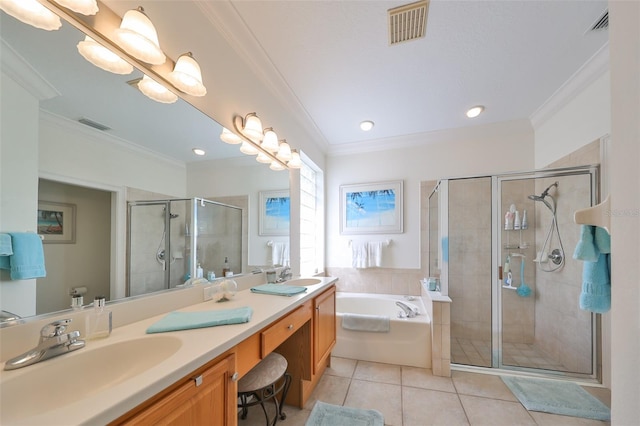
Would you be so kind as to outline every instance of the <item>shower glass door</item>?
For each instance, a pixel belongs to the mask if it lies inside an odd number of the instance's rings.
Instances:
[[[497,313],[499,340],[495,344],[498,365],[503,368],[544,370],[559,374],[595,376],[595,315],[578,307],[581,288],[582,262],[573,259],[573,252],[579,239],[580,229],[573,221],[574,211],[596,204],[596,179],[595,168],[543,172],[497,177],[498,197],[496,204],[499,214],[496,219],[498,232],[498,303],[500,307]]]

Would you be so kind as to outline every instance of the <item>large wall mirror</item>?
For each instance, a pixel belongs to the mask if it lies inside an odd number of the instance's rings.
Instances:
[[[74,239],[44,243],[47,277],[37,280],[33,290],[21,293],[19,282],[11,281],[8,272],[2,271],[0,277],[2,289],[1,308],[24,317],[60,311],[70,307],[70,291],[86,288],[85,304],[99,294],[107,294],[112,301],[126,297],[127,245],[127,202],[199,197],[243,208],[245,213],[242,226],[244,251],[230,259],[235,273],[246,273],[273,261],[273,247],[289,243],[288,231],[280,228],[275,232],[261,232],[266,218],[261,205],[265,195],[287,193],[289,185],[289,173],[274,171],[239,152],[238,147],[220,142],[222,126],[180,98],[175,104],[160,104],[147,98],[128,82],[143,77],[139,70],[124,76],[112,74],[95,67],[82,58],[75,47],[85,35],[65,21],[59,30],[50,32],[36,29],[0,12],[3,112],[20,105],[19,123],[4,122],[15,119],[2,113],[0,126],[19,130],[1,141],[2,164],[25,161],[34,164],[14,179],[20,182],[38,181],[38,189],[31,203],[39,209],[74,209]],[[14,156],[13,144],[21,144],[20,129],[32,135],[36,125],[37,150],[27,159]],[[154,260],[149,264],[162,270],[163,262],[157,260],[162,234],[155,235],[149,251]],[[0,232],[20,232],[11,218],[6,215],[0,221]],[[196,159],[191,148],[203,148],[207,155]],[[167,217],[187,219],[184,212],[166,212]],[[31,310],[14,302],[22,297],[30,299],[26,306],[36,306]],[[169,262],[185,254],[172,252],[165,254]],[[11,211],[10,200],[2,199],[4,211]],[[159,208],[158,218],[165,217],[165,211]],[[95,125],[104,125],[109,129],[97,130]],[[180,232],[186,232],[183,220]],[[22,94],[30,100],[25,103]]]

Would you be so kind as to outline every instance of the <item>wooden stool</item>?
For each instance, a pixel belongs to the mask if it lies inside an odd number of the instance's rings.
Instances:
[[[286,371],[288,364],[285,358],[278,353],[272,352],[263,359],[244,376],[238,383],[238,396],[240,400],[238,407],[242,408],[241,419],[246,419],[249,407],[260,404],[265,415],[267,426],[272,426],[276,424],[279,416],[283,421],[287,416],[282,410],[282,405],[287,395],[291,381],[291,377]],[[270,420],[264,403],[269,400],[272,400],[275,407],[275,414],[274,418]],[[277,394],[282,391],[282,403],[278,401]]]

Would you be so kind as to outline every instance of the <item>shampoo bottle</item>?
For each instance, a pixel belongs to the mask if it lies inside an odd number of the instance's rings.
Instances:
[[[86,320],[86,339],[91,340],[109,337],[112,330],[112,312],[105,309],[106,300],[104,296],[96,296],[94,300],[94,310],[88,313]]]
[[[527,212],[525,209],[523,212],[521,227],[521,229],[525,230],[528,229],[528,223]]]

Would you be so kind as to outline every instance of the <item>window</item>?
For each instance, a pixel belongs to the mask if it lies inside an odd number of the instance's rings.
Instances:
[[[301,155],[303,165],[300,170],[300,275],[307,276],[324,272],[324,188],[323,173],[305,154]]]

